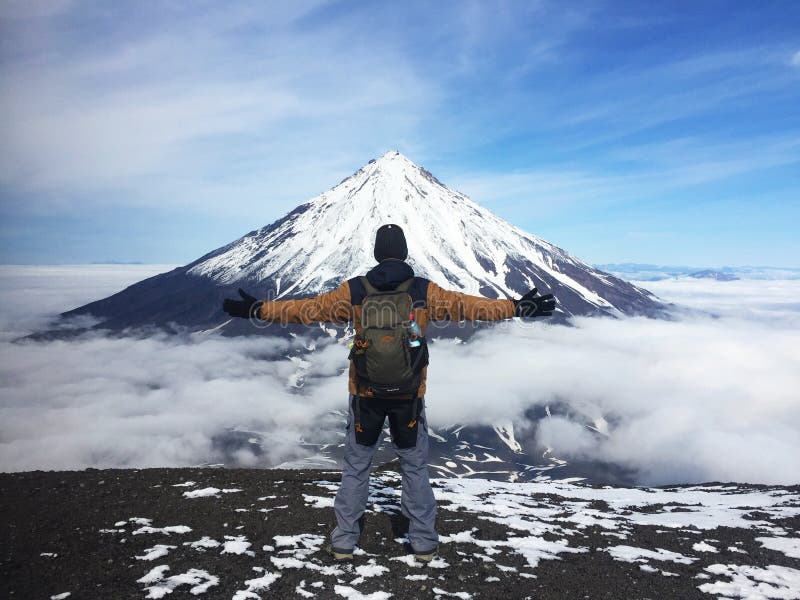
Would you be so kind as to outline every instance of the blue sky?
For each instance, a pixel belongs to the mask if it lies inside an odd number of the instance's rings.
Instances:
[[[77,263],[97,261],[187,262],[277,218],[299,203],[331,187],[372,158],[395,148],[499,215],[593,263],[630,261],[705,266],[757,264],[800,267],[800,2],[509,2],[387,3],[339,2],[93,2],[2,0],[0,12],[0,263]]]

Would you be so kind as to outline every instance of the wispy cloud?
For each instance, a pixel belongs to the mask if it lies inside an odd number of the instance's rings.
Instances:
[[[0,102],[7,125],[3,141],[0,178],[6,185],[36,191],[70,190],[74,192],[140,189],[145,180],[148,192],[122,196],[114,202],[157,203],[181,201],[168,195],[182,184],[184,196],[204,187],[204,173],[225,173],[223,178],[213,177],[208,185],[247,189],[255,179],[262,185],[290,177],[282,174],[318,167],[296,162],[299,154],[333,156],[338,167],[362,160],[375,146],[368,139],[383,130],[390,139],[416,122],[416,116],[435,98],[435,87],[416,76],[413,66],[392,48],[365,50],[350,42],[348,27],[320,24],[311,28],[297,24],[317,7],[301,3],[302,8],[284,13],[225,6],[199,15],[190,10],[172,16],[183,18],[180,26],[153,31],[122,31],[123,42],[112,44],[105,54],[91,53],[84,42],[55,38],[48,54],[5,66],[5,84]],[[392,121],[383,120],[384,111],[391,111]]]
[[[454,173],[448,183],[477,200],[507,211],[511,208],[524,206],[544,217],[581,207],[591,206],[595,208],[635,201],[644,203],[674,191],[725,181],[740,176],[773,168],[800,163],[800,140],[793,133],[753,139],[711,142],[702,138],[676,138],[664,141],[633,144],[607,150],[600,165],[576,164],[567,166],[520,169],[503,173],[474,170],[464,173]],[[760,150],[753,155],[752,147]]]
[[[776,96],[792,87],[792,76],[785,68],[785,55],[781,47],[755,46],[739,50],[698,53],[683,57],[659,56],[655,64],[634,60],[585,77],[579,88],[568,90],[553,114],[550,123],[556,129],[573,130],[566,140],[577,149],[603,146],[626,139],[637,133],[646,132],[656,139],[669,139],[674,133],[694,130],[693,120],[704,118],[728,122],[726,115],[750,112],[761,103],[773,101]],[[711,129],[707,139],[713,142],[718,132]],[[668,126],[666,130],[653,131],[660,126]],[[690,124],[681,126],[682,121]]]
[[[73,4],[72,0],[4,0],[0,5],[0,18],[7,19],[27,19],[53,16],[65,11]]]

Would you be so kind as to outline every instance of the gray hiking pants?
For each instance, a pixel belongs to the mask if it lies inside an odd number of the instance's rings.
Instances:
[[[416,553],[425,553],[435,550],[438,545],[438,536],[435,529],[436,503],[430,483],[427,463],[429,443],[424,403],[418,420],[416,444],[407,448],[401,448],[393,441],[394,449],[400,461],[402,480],[401,512],[409,521],[408,540]],[[361,531],[359,521],[365,511],[368,500],[370,467],[375,453],[380,443],[380,435],[373,445],[364,445],[357,442],[354,427],[353,399],[351,395],[345,445],[341,484],[334,501],[334,508],[337,524],[331,535],[331,546],[337,550],[350,551],[357,545]]]

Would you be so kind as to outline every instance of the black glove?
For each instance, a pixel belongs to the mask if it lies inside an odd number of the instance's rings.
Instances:
[[[555,308],[555,300],[552,294],[537,297],[538,290],[535,287],[518,300],[514,300],[515,308],[514,316],[521,317],[530,317],[551,316]]]
[[[259,318],[259,311],[262,303],[239,287],[238,293],[244,300],[225,299],[223,303],[223,310],[232,317],[247,318]]]

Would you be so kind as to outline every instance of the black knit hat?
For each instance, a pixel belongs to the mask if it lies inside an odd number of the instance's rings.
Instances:
[[[408,255],[407,243],[402,229],[398,225],[392,224],[387,224],[380,227],[377,231],[374,250],[374,256],[377,261],[381,262],[386,259],[391,258],[402,260],[406,259]]]

